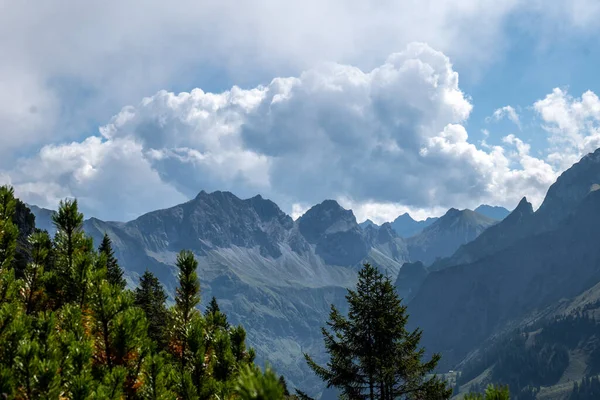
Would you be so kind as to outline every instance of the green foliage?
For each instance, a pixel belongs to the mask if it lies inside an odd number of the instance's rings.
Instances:
[[[126,290],[122,271],[115,258],[110,239],[106,236],[96,252],[91,239],[83,233],[83,216],[78,210],[76,199],[63,201],[53,220],[58,231],[53,239],[45,232],[30,230],[25,239],[26,250],[18,261],[15,256],[20,233],[16,224],[15,209],[19,204],[10,188],[0,186],[0,397],[20,399],[186,399],[237,399],[245,381],[251,386],[244,393],[256,393],[253,398],[272,398],[272,372],[258,373],[253,364],[254,352],[245,345],[246,333],[242,327],[231,327],[214,299],[204,317],[197,309],[200,299],[200,285],[196,272],[198,264],[192,252],[182,251],[178,258],[180,284],[177,290],[176,305],[168,310],[165,303],[167,297],[158,279],[148,272],[141,278],[139,287],[133,292]]]
[[[239,376],[235,391],[241,400],[284,400],[284,388],[281,384],[279,379],[275,373],[268,367],[262,373],[256,366],[246,365]]]
[[[434,370],[440,358],[436,353],[429,361],[423,362],[424,349],[419,347],[422,332],[418,329],[411,332],[406,329],[408,315],[389,278],[384,276],[373,266],[366,264],[360,272],[356,290],[349,290],[346,298],[349,304],[348,318],[342,316],[336,308],[332,306],[327,324],[331,330],[322,329],[326,350],[331,358],[326,367],[319,366],[309,355],[305,355],[307,361],[312,370],[330,386],[339,388],[345,397],[353,399],[389,399],[408,398],[447,399],[452,395],[452,389],[447,387],[445,383],[436,377],[426,378],[427,374]]]
[[[508,386],[503,386],[489,385],[486,389],[484,394],[474,393],[470,393],[464,396],[463,400],[510,400],[510,392]]]
[[[167,329],[169,325],[169,321],[170,315],[165,305],[167,296],[159,280],[147,269],[140,279],[139,285],[134,292],[134,301],[135,305],[144,311],[148,324],[148,335],[151,340],[156,343],[159,349],[167,348],[168,340]]]
[[[98,249],[98,252],[106,269],[106,278],[109,283],[118,287],[121,289],[125,289],[126,285],[126,281],[123,276],[123,271],[119,265],[114,253],[110,237],[105,233],[102,241]]]
[[[594,400],[600,398],[600,379],[596,376],[592,377],[584,377],[580,383],[576,382],[574,384],[572,392],[568,400]]]
[[[564,316],[542,321],[534,326],[529,327],[527,331],[515,331],[492,343],[488,344],[479,356],[471,360],[463,369],[459,382],[465,384],[489,368],[493,369],[489,381],[510,385],[512,395],[520,400],[534,399],[540,386],[550,386],[557,383],[567,367],[569,362],[569,351],[584,345],[589,354],[588,361],[588,374],[594,374],[600,371],[600,351],[596,337],[598,330],[598,323],[583,312],[579,312],[572,315]]]

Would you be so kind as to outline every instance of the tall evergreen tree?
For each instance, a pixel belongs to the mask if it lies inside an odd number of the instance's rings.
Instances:
[[[55,252],[55,265],[58,278],[61,282],[60,287],[54,288],[59,292],[53,293],[55,302],[59,305],[63,302],[76,302],[81,307],[85,305],[88,286],[94,262],[92,239],[86,236],[83,230],[83,214],[79,213],[77,200],[66,200],[60,202],[58,211],[52,217],[57,231],[54,242]]]
[[[31,246],[31,262],[27,264],[26,268],[23,272],[23,286],[22,295],[25,305],[26,313],[30,314],[36,311],[42,310],[47,296],[44,285],[47,276],[45,269],[52,245],[51,239],[46,231],[41,231],[33,234],[29,239]]]
[[[352,399],[386,400],[397,399],[449,399],[453,390],[436,377],[425,377],[434,370],[439,360],[439,355],[434,355],[428,362],[422,362],[424,349],[419,347],[421,330],[410,331],[406,330],[408,315],[391,281],[370,264],[365,264],[360,272],[356,290],[349,290],[346,298],[349,305],[348,317],[344,317],[333,305],[327,324],[332,331],[322,328],[326,350],[331,358],[326,368],[320,366],[306,353],[305,357],[311,369],[331,387],[338,387],[345,397]]]
[[[114,251],[112,247],[112,242],[110,238],[106,232],[98,249],[99,254],[106,266],[107,273],[106,278],[110,284],[115,285],[122,289],[126,288],[126,281],[123,276],[123,271],[120,266],[114,254]]]
[[[33,228],[27,224],[15,223],[15,199],[11,188],[0,187],[0,397],[22,399],[184,399],[206,400],[215,398],[280,399],[283,387],[272,370],[261,372],[254,364],[255,352],[245,346],[246,333],[242,326],[231,327],[216,301],[212,301],[205,316],[196,309],[200,300],[200,287],[196,271],[198,263],[191,252],[181,252],[177,261],[180,285],[176,292],[176,305],[167,310],[165,306],[166,296],[158,280],[148,272],[143,277],[136,292],[125,291],[119,268],[111,277],[109,265],[118,266],[108,240],[96,252],[91,239],[83,231],[83,216],[79,213],[76,201],[65,200],[54,217],[57,233],[52,241],[46,232],[39,231],[31,235]],[[17,243],[22,247],[24,257],[17,262],[15,258]],[[160,347],[165,347],[171,352],[159,352]]]
[[[211,330],[215,330],[220,328],[227,329],[229,328],[229,323],[228,323],[226,315],[222,313],[215,297],[213,296],[206,310],[204,315],[207,321],[207,324]]]
[[[508,387],[504,386],[489,385],[483,394],[475,393],[469,393],[464,396],[464,400],[510,400],[510,392]]]
[[[198,369],[190,371],[190,363],[204,357],[204,350],[201,338],[202,334],[202,322],[198,319],[202,316],[196,308],[200,301],[200,286],[196,271],[198,264],[192,252],[183,250],[177,256],[176,265],[179,270],[179,286],[176,290],[175,306],[173,310],[173,320],[174,324],[170,346],[171,351],[178,361],[180,378],[179,393],[184,398],[197,395],[193,387],[193,372],[200,373]]]
[[[167,310],[165,303],[167,296],[160,281],[147,269],[140,279],[139,285],[134,292],[135,305],[141,308],[145,313],[148,324],[148,335],[157,345],[160,350],[166,348],[168,342],[167,331],[170,315]]]
[[[16,202],[13,189],[3,185],[0,189],[0,270],[8,270],[12,267],[12,263],[14,259],[17,244],[18,230],[17,226],[13,223],[13,217],[15,212]]]

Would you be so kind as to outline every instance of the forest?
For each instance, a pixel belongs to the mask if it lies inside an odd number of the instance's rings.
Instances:
[[[53,219],[56,229],[54,237],[35,227],[35,219],[25,204],[15,198],[13,189],[0,186],[0,394],[8,399],[83,399],[311,399],[303,390],[291,395],[284,377],[278,375],[267,365],[262,368],[255,364],[255,351],[246,345],[246,332],[242,326],[232,326],[214,298],[200,313],[200,280],[197,274],[198,261],[192,252],[183,250],[177,255],[178,285],[172,307],[166,305],[167,296],[159,280],[147,269],[133,290],[127,288],[124,272],[115,256],[110,237],[106,234],[97,248],[83,230],[83,219],[76,200],[63,200]],[[325,348],[331,359],[326,366],[318,365],[309,354],[304,354],[308,365],[328,386],[337,388],[344,399],[448,399],[453,395],[450,386],[434,372],[441,355],[435,354],[424,362],[425,349],[419,346],[422,330],[407,331],[408,314],[390,279],[368,263],[359,272],[357,288],[348,290],[349,313],[345,317],[332,304],[329,321],[322,331]],[[495,390],[489,387],[485,398]]]

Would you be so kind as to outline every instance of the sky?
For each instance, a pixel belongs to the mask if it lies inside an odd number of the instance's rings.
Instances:
[[[537,207],[556,177],[584,155],[600,146],[600,106],[597,67],[600,61],[599,31],[600,3],[594,0],[495,0],[301,0],[278,1],[184,0],[166,2],[155,0],[99,1],[47,0],[43,2],[0,0],[0,184],[10,184],[25,202],[54,209],[61,199],[77,197],[85,215],[111,220],[129,220],[150,211],[188,201],[201,191],[227,190],[245,199],[259,193],[295,217],[323,199],[335,199],[354,212],[359,221],[369,218],[381,224],[407,211],[416,218],[441,215],[449,208],[473,208],[483,203],[513,208],[524,195]]]

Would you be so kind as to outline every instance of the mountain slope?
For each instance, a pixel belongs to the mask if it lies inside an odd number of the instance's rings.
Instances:
[[[543,202],[539,209],[534,213],[531,205],[524,197],[514,211],[504,220],[459,250],[451,257],[436,264],[432,269],[441,269],[453,265],[471,262],[492,254],[510,246],[527,237],[555,229],[600,182],[600,148],[585,156],[571,167],[560,175],[555,183],[551,185]]]
[[[471,350],[495,332],[506,327],[509,322],[516,322],[536,311],[542,310],[564,298],[574,297],[600,280],[600,248],[597,244],[597,238],[600,233],[600,190],[589,194],[556,229],[524,238],[502,250],[471,263],[458,265],[430,273],[409,306],[413,318],[411,323],[424,329],[423,341],[430,351],[442,351],[444,367],[457,362]]]
[[[398,235],[403,238],[407,238],[415,235],[421,232],[425,228],[429,226],[435,222],[438,218],[437,217],[429,218],[425,220],[419,221],[414,220],[408,213],[404,213],[396,218],[391,224],[391,225]]]
[[[173,296],[177,279],[174,265],[177,253],[182,249],[190,249],[198,256],[203,305],[214,295],[233,324],[242,323],[247,329],[249,343],[256,349],[259,363],[267,359],[288,379],[291,386],[319,389],[321,383],[307,368],[302,355],[305,351],[317,355],[318,362],[324,362],[322,339],[319,328],[324,325],[332,303],[344,311],[346,288],[355,286],[357,269],[364,260],[374,262],[392,276],[396,276],[402,264],[409,260],[405,243],[388,224],[366,231],[360,228],[352,212],[344,209],[335,201],[328,200],[313,207],[295,222],[274,203],[259,196],[243,200],[227,192],[201,193],[194,200],[167,209],[151,212],[127,223],[107,222],[92,218],[84,221],[84,229],[98,244],[105,232],[112,238],[116,256],[125,270],[126,279],[132,287],[147,268],[156,274],[169,294]]]
[[[419,234],[407,239],[408,247],[411,261],[422,261],[425,265],[429,265],[434,262],[437,258],[451,256],[461,245],[471,241],[481,234],[484,230],[497,223],[497,221],[470,210],[459,210],[452,208],[443,216],[427,227]]]
[[[454,265],[469,263],[479,259],[487,255],[493,254],[511,245],[519,240],[532,234],[536,226],[533,220],[533,207],[524,197],[515,209],[503,220],[487,229],[472,241],[466,243],[458,248],[455,253],[449,257],[436,261],[430,268],[430,270],[439,270]]]
[[[487,204],[483,204],[479,206],[473,210],[478,213],[493,219],[500,221],[510,214],[510,211],[503,207],[486,205]]]

